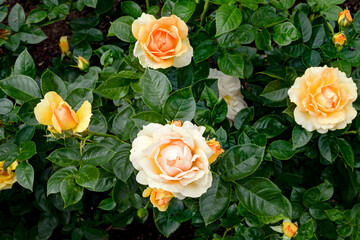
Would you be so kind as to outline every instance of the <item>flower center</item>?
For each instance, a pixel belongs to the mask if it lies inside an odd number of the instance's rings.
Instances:
[[[78,121],[75,114],[72,114],[71,109],[65,104],[61,104],[54,112],[54,114],[62,130],[68,130],[73,128],[77,125]]]
[[[335,91],[330,87],[326,87],[322,89],[320,94],[317,95],[316,98],[317,103],[328,109],[336,107],[338,100],[339,99]]]
[[[159,29],[155,31],[150,35],[150,43],[148,47],[150,52],[156,56],[158,57],[165,56],[173,52],[174,52],[175,47],[176,43],[175,38],[177,37],[172,33],[164,29]]]

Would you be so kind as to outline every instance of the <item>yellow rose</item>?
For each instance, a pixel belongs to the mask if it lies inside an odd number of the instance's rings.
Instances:
[[[13,184],[17,181],[14,170],[15,170],[18,164],[17,161],[14,162],[4,170],[3,166],[5,161],[1,161],[0,164],[0,190],[11,189]]]
[[[320,133],[325,133],[329,130],[343,129],[356,117],[357,113],[352,104],[357,98],[357,89],[356,85],[351,78],[347,78],[345,73],[341,72],[336,68],[329,68],[325,66],[323,67],[314,67],[307,69],[304,75],[296,79],[294,85],[290,88],[288,92],[291,102],[295,103],[297,106],[294,111],[294,117],[296,122],[304,128],[309,131],[317,130]]]
[[[193,53],[193,49],[190,45],[189,40],[187,37],[188,33],[188,28],[185,22],[175,15],[168,17],[163,17],[157,20],[153,15],[143,13],[140,18],[136,19],[132,25],[132,33],[137,40],[134,50],[134,56],[138,57],[141,65],[145,68],[150,67],[155,69],[162,68],[164,69],[173,66],[179,68],[190,64]]]
[[[166,211],[169,205],[170,200],[175,196],[170,192],[159,189],[153,189],[149,187],[145,189],[142,195],[144,197],[149,197],[150,195],[150,200],[154,207],[158,208],[159,211]]]
[[[47,125],[52,132],[56,132],[60,133],[64,131],[72,129],[74,133],[77,132],[83,132],[89,126],[91,115],[92,117],[91,108],[91,104],[87,101],[85,101],[75,114],[75,112],[68,103],[64,102],[62,98],[55,92],[52,91],[45,94],[44,99],[42,99],[40,103],[38,103],[34,110],[35,116],[37,120],[40,124]]]
[[[353,20],[351,16],[351,15],[350,11],[346,9],[345,11],[344,9],[344,11],[340,13],[340,15],[338,19],[338,23],[340,27],[346,28],[346,27],[350,26],[350,25]]]
[[[154,189],[160,189],[172,193],[176,198],[181,199],[188,197],[196,198],[205,193],[212,183],[212,176],[209,164],[209,159],[213,154],[212,150],[207,144],[203,134],[205,130],[204,126],[199,127],[186,120],[180,127],[173,124],[159,125],[161,124],[151,123],[143,127],[132,144],[130,159],[135,169],[139,171],[135,179],[141,184],[146,185]]]
[[[69,42],[68,44],[67,36],[63,36],[60,38],[59,45],[59,46],[61,50],[62,54],[66,55],[68,53],[70,48],[69,47]]]
[[[211,157],[209,159],[209,165],[213,163],[218,157],[220,154],[224,152],[224,151],[221,147],[218,141],[217,141],[214,139],[216,138],[212,139],[208,141],[207,140],[207,144],[211,149],[213,153]]]

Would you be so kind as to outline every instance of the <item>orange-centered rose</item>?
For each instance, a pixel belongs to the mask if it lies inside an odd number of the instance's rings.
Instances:
[[[154,189],[161,189],[165,191],[170,192],[176,197],[180,199],[187,197],[200,197],[211,186],[212,180],[209,164],[209,158],[214,154],[202,135],[206,127],[199,127],[186,120],[181,126],[175,126],[178,124],[169,124],[163,125],[151,123],[146,126],[138,133],[137,137],[133,142],[130,156],[130,160],[135,168],[139,171],[136,178],[140,184],[147,185]]]
[[[338,34],[334,34],[332,40],[335,46],[341,46],[345,45],[345,44],[347,40],[346,36],[342,33],[336,33]]]
[[[14,170],[15,170],[18,164],[17,161],[14,162],[4,170],[3,166],[5,161],[1,161],[0,164],[0,190],[11,189],[13,184],[17,181]]]
[[[60,133],[63,131],[70,130],[72,129],[74,133],[77,132],[83,132],[88,126],[92,115],[91,110],[91,104],[87,101],[85,101],[75,114],[75,112],[68,103],[64,102],[62,98],[55,92],[49,92],[45,94],[43,101],[42,99],[40,103],[38,103],[34,110],[35,116],[37,120],[40,124],[47,125],[52,132],[56,132]]]
[[[357,89],[356,85],[351,78],[347,78],[345,73],[341,72],[336,68],[329,68],[325,66],[323,67],[314,67],[307,69],[304,75],[296,79],[294,84],[288,92],[291,101],[297,105],[294,111],[294,117],[296,122],[307,130],[310,131],[316,130],[320,133],[325,133],[329,130],[343,129],[356,117],[357,113],[352,104],[357,98]]]
[[[193,50],[187,37],[188,33],[188,28],[185,22],[175,15],[168,17],[163,17],[157,20],[153,15],[143,13],[140,18],[134,21],[132,25],[132,33],[137,40],[134,50],[134,56],[138,57],[141,65],[145,68],[150,67],[155,69],[162,68],[164,69],[173,66],[179,68],[190,64],[193,54]]]
[[[170,200],[175,196],[170,192],[159,189],[153,189],[149,187],[145,189],[142,195],[144,197],[149,197],[150,195],[150,200],[154,207],[157,207],[159,211],[166,211],[169,205]]]

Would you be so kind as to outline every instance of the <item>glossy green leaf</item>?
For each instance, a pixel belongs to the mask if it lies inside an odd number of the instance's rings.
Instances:
[[[10,11],[8,18],[8,23],[12,30],[16,32],[19,32],[20,28],[25,22],[25,13],[23,7],[18,3],[14,5]]]
[[[339,152],[339,147],[338,145],[336,136],[330,133],[328,133],[320,136],[318,143],[318,146],[320,153],[328,162],[333,163],[335,160]]]
[[[64,202],[64,207],[74,204],[80,201],[83,195],[83,187],[80,186],[76,184],[74,177],[70,175],[66,177],[65,178],[61,183],[60,190],[61,196]]]
[[[228,3],[230,4],[225,4],[223,5],[217,10],[215,19],[216,21],[216,36],[229,32],[236,29],[241,23],[242,19],[242,14],[239,8],[234,4]]]
[[[33,168],[28,162],[24,161],[25,162],[21,162],[16,168],[15,171],[15,175],[19,184],[23,187],[32,191],[33,191],[33,186],[35,173]]]
[[[17,57],[14,68],[14,75],[25,75],[30,77],[34,79],[36,76],[36,67],[33,59],[26,49]]]
[[[62,182],[66,177],[71,176],[75,176],[73,175],[77,172],[77,168],[73,166],[68,166],[70,167],[63,168],[59,170],[58,170],[52,175],[50,177],[47,183],[47,195],[60,192],[60,187]]]
[[[293,130],[292,133],[293,149],[302,147],[306,145],[311,139],[313,135],[313,132],[309,132],[305,129],[298,125],[296,125]]]
[[[227,181],[232,181],[241,179],[246,177],[252,174],[260,165],[263,159],[264,153],[264,148],[253,144],[246,144],[242,145],[235,146],[226,151],[224,155],[217,165],[222,178]]]
[[[131,146],[128,144],[123,144],[119,147],[118,147],[116,152],[111,161],[112,167],[114,173],[121,181],[126,182],[131,175],[134,171],[134,168],[132,164],[129,159],[129,157]]]
[[[190,87],[186,87],[188,88],[181,89],[174,92],[168,97],[165,103],[164,108],[163,115],[165,119],[169,121],[176,120],[184,121],[188,120],[192,120],[195,114],[196,104]]]
[[[99,205],[98,208],[103,209],[101,210],[109,211],[113,210],[116,206],[116,204],[113,200],[112,198],[107,198],[103,200],[102,200]]]
[[[29,159],[37,153],[36,150],[36,146],[35,142],[31,141],[27,141],[22,143],[21,143],[19,147],[19,151],[18,160],[20,161],[24,161]]]
[[[340,152],[345,161],[347,165],[353,169],[354,167],[355,158],[354,153],[352,147],[345,139],[341,138],[337,138],[337,143],[339,147]]]
[[[81,158],[80,152],[72,148],[58,148],[49,155],[48,156],[47,158],[52,162],[60,166],[70,166],[74,165],[76,166],[80,164]]]
[[[116,36],[117,37],[121,40],[127,42],[135,42],[136,40],[132,33],[131,27],[132,23],[134,20],[134,18],[129,16],[122,16],[111,23],[111,28]]]
[[[226,116],[228,111],[228,107],[226,101],[223,99],[222,99],[215,104],[213,109],[211,113],[211,119],[216,123],[220,123],[226,119]]]
[[[227,75],[236,76],[240,78],[244,78],[244,60],[241,54],[234,52],[233,53],[229,53],[221,55],[218,60],[218,64],[221,71]]]
[[[91,146],[83,153],[82,158],[82,162],[85,164],[89,164],[97,166],[105,163],[109,161],[114,156],[115,152],[103,146]]]
[[[196,2],[195,2],[192,0],[177,0],[173,8],[173,14],[179,17],[185,22],[186,22],[190,19],[194,12],[196,7]]]
[[[33,98],[40,98],[42,97],[40,91],[40,90],[36,82],[31,78],[27,76],[23,75],[19,75],[15,76],[12,76],[3,80],[0,81],[0,86],[3,91],[8,95],[13,98],[23,101],[25,101],[29,100]]]
[[[123,1],[125,2],[121,2],[121,8],[123,12],[125,15],[129,15],[136,19],[140,17],[142,13],[141,7],[136,3],[132,1]]]
[[[267,84],[264,90],[260,95],[270,100],[271,101],[276,102],[281,101],[287,98],[288,97],[288,93],[289,87],[287,86],[285,81],[281,80],[274,80]]]
[[[282,46],[284,46],[288,45],[292,42],[300,38],[301,36],[300,32],[299,32],[291,22],[286,22],[277,25],[274,27],[273,40],[278,44]]]
[[[83,187],[90,189],[93,189],[95,186],[100,174],[99,170],[96,166],[90,165],[82,165],[78,172],[76,172],[75,177],[75,179],[76,183]]]
[[[131,132],[134,127],[135,127],[135,123],[133,121],[130,117],[132,116],[134,112],[130,105],[116,115],[113,121],[112,126],[112,132],[119,136],[122,140],[128,140],[130,137]]]
[[[211,187],[201,196],[199,201],[201,214],[204,220],[207,225],[215,221],[221,217],[225,212],[230,203],[231,193],[231,186],[227,183],[222,181],[218,175],[213,175],[213,181]]]
[[[287,127],[274,117],[268,116],[266,116],[261,118],[256,122],[254,123],[254,127],[261,133],[265,133],[269,139],[277,136],[279,135],[286,130]]]
[[[31,10],[27,17],[26,22],[31,24],[33,23],[37,23],[43,21],[47,16],[47,12],[41,9],[34,9],[32,10]]]
[[[41,77],[41,86],[42,92],[44,95],[48,92],[50,91],[54,91],[58,94],[64,99],[66,99],[67,95],[67,89],[63,80],[58,76],[50,70],[48,69]]]
[[[294,149],[293,151],[292,145],[288,142],[284,140],[279,140],[272,142],[269,146],[268,150],[271,155],[276,158],[282,160],[287,160],[291,158],[295,155],[296,151]]]

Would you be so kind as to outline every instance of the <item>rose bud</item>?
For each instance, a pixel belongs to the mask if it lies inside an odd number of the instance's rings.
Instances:
[[[340,27],[344,28],[349,27],[353,20],[352,18],[349,10],[344,10],[344,11],[340,13],[340,15],[338,19],[338,23]]]
[[[85,71],[89,69],[90,65],[89,61],[86,59],[80,56],[78,58],[78,64],[77,66],[80,70]]]
[[[155,189],[149,187],[145,189],[142,195],[144,197],[149,197],[150,195],[150,200],[154,207],[158,208],[159,211],[166,211],[169,205],[170,200],[175,196],[170,192],[160,189]]]

